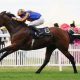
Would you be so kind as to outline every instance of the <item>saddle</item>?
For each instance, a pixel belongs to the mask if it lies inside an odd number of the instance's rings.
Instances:
[[[47,36],[51,36],[51,35],[50,31],[48,27],[43,27],[45,28],[38,28],[39,34],[39,38],[41,38]],[[36,32],[33,30],[31,30],[31,31],[33,38],[37,38]]]

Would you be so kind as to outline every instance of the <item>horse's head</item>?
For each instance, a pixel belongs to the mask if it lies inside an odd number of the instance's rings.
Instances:
[[[0,13],[0,28],[2,24],[2,26],[6,26],[3,24],[8,23],[9,25],[9,21],[10,22],[14,23],[13,22],[17,25],[24,24],[22,25],[26,24],[19,21],[14,20],[11,18],[16,16],[15,15],[9,12],[4,11]]]
[[[9,12],[4,11],[0,13],[1,15],[5,15],[10,18],[15,17],[15,15]]]
[[[15,17],[15,15],[9,12],[4,11],[0,13],[0,27],[4,26],[9,30],[7,31],[12,32],[13,30],[13,32],[17,31],[27,26],[26,24],[12,19],[12,17]],[[24,27],[22,27],[23,25]]]
[[[9,12],[4,11],[0,13],[0,27],[5,26],[5,23],[9,22],[13,16],[14,17],[16,16],[14,15]]]
[[[5,11],[4,11],[0,13],[0,27],[4,26],[4,20],[5,22],[4,18],[4,14],[7,12]]]

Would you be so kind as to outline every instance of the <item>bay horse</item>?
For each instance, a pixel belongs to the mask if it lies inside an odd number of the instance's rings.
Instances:
[[[68,50],[69,44],[70,41],[69,36],[67,32],[59,28],[53,27],[48,28],[50,29],[50,32],[52,36],[45,36],[42,38],[35,39],[33,44],[32,46],[32,42],[33,38],[31,34],[30,36],[30,33],[31,29],[27,27],[25,23],[22,23],[14,20],[11,18],[15,16],[15,15],[11,13],[8,13],[4,11],[5,12],[1,12],[0,15],[0,27],[5,26],[10,34],[11,41],[11,45],[4,48],[0,50],[0,53],[4,52],[4,54],[0,57],[0,61],[5,57],[10,54],[18,50],[34,50],[46,47],[46,50],[45,59],[42,65],[36,72],[36,73],[40,73],[42,70],[48,63],[50,59],[52,53],[56,48],[60,50],[70,61],[73,67],[74,73],[77,73],[76,65],[75,64],[74,57],[70,54]]]

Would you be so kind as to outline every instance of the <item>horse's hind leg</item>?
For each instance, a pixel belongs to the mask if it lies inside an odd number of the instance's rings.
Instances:
[[[74,73],[77,73],[76,65],[75,64],[74,57],[70,54],[68,50],[60,50],[70,61],[73,67]]]
[[[45,55],[45,59],[43,64],[36,72],[36,73],[40,73],[45,66],[46,66],[50,59],[51,55],[53,51],[54,49],[55,51],[55,46],[54,48],[50,47],[47,47],[46,54]]]

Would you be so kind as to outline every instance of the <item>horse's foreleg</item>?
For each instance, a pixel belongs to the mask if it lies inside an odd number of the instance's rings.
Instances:
[[[17,44],[13,44],[0,50],[2,52],[6,51],[5,52],[5,54],[4,52],[0,58],[0,61],[5,57],[13,52],[17,51],[18,50],[20,46]]]
[[[14,52],[14,50],[11,50],[6,52],[0,57],[0,61],[4,58],[10,54]]]
[[[45,59],[43,64],[36,72],[36,73],[40,73],[45,66],[46,66],[50,59],[52,53],[55,48],[47,47],[46,54],[45,55]]]
[[[4,49],[3,47],[0,51],[0,53],[5,52],[7,48],[6,46]]]
[[[1,53],[7,51],[9,51],[10,50],[12,45],[6,47],[1,49],[0,52]]]
[[[11,45],[6,47],[0,50],[0,53],[7,51],[10,51],[11,49],[18,48],[17,46],[16,48],[17,44],[13,44]]]
[[[77,73],[77,71],[75,63],[74,58],[69,52],[70,51],[64,50],[66,51],[62,50],[61,51],[70,61],[73,67],[74,73]]]

